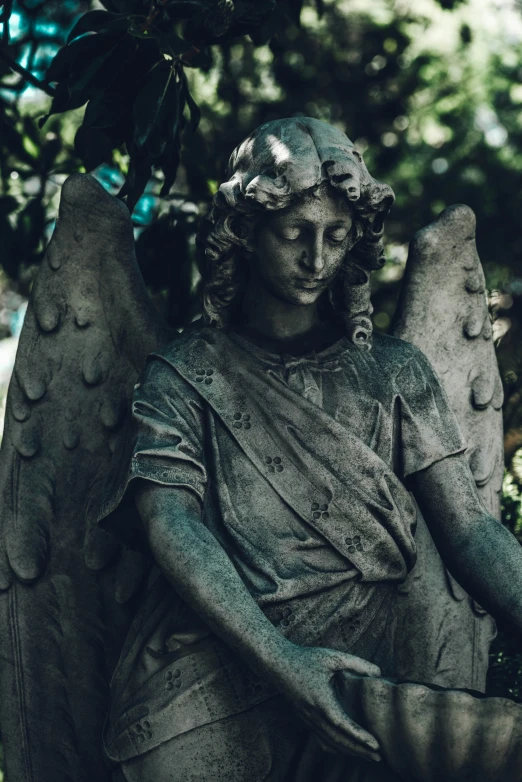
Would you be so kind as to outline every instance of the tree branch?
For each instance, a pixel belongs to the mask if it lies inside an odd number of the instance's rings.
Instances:
[[[4,4],[4,10],[1,18],[3,23],[3,31],[2,36],[3,42],[5,46],[9,45],[9,22],[12,10],[13,0],[7,0]]]
[[[31,72],[18,63],[6,52],[2,49],[0,49],[0,58],[4,60],[14,72],[20,75],[23,79],[52,97],[54,97],[55,91],[52,87],[36,78]]]

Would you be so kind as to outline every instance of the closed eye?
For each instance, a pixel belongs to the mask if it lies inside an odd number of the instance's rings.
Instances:
[[[280,232],[281,237],[287,241],[295,241],[300,238],[301,232],[299,228],[286,228]]]
[[[327,236],[327,238],[331,243],[336,244],[340,244],[345,241],[348,235],[348,231],[343,229],[330,232]]]

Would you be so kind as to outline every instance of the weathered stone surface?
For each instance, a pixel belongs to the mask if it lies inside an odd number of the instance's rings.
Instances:
[[[72,176],[64,185],[59,221],[37,279],[21,337],[1,453],[0,618],[10,630],[0,638],[0,715],[9,782],[110,782],[101,747],[103,721],[105,750],[127,782],[185,782],[190,775],[233,782],[290,779],[294,782],[392,782],[441,778],[464,782],[478,757],[473,744],[465,765],[465,738],[493,737],[518,720],[518,707],[504,700],[488,706],[470,696],[368,678],[342,707],[331,679],[345,671],[377,678],[376,663],[393,675],[394,601],[399,587],[401,612],[395,645],[399,674],[449,685],[482,685],[492,622],[448,574],[423,523],[413,538],[416,510],[407,488],[411,486],[444,553],[462,582],[522,628],[516,597],[522,594],[522,557],[519,547],[497,523],[501,395],[470,209],[454,206],[414,238],[396,334],[423,349],[437,370],[468,442],[468,455],[476,486],[462,454],[463,440],[437,378],[422,353],[407,342],[372,334],[369,273],[383,264],[383,223],[394,198],[390,188],[372,179],[354,145],[336,129],[305,117],[266,124],[238,147],[202,232],[204,325],[171,342],[150,304],[135,262],[131,221],[124,205],[86,176]],[[490,767],[502,782],[507,749],[495,740]],[[133,546],[158,565],[134,602],[147,567]],[[125,486],[135,477],[141,523]],[[483,541],[465,534],[470,521],[482,524]],[[146,355],[156,351],[143,378],[137,383]],[[385,762],[373,767],[380,748],[371,734],[378,736]],[[133,614],[136,621],[117,662]],[[316,736],[339,754],[325,754]],[[132,396],[137,440],[130,426]],[[110,699],[107,678],[115,668]],[[117,534],[127,541],[122,556]],[[451,545],[455,535],[467,546]]]
[[[93,566],[111,568],[99,574],[91,572],[84,563],[84,542],[89,504],[121,460],[121,452],[110,454],[108,427],[116,426],[118,405],[129,406],[132,389],[147,354],[163,340],[164,330],[152,308],[137,269],[131,220],[124,205],[107,194],[90,176],[76,175],[67,180],[62,192],[60,218],[37,278],[20,340],[15,371],[8,397],[6,423],[0,458],[1,526],[0,587],[15,579],[10,589],[0,595],[0,658],[0,719],[6,756],[6,773],[11,782],[74,782],[93,779],[109,782],[111,775],[102,758],[100,738],[108,703],[108,677],[116,659],[132,614],[129,604],[132,563],[127,565],[124,589],[115,600],[115,542],[103,533],[89,543],[88,557]],[[131,331],[132,345],[124,357],[116,352],[111,334],[121,324]],[[104,298],[110,296],[122,306],[107,307]],[[110,379],[104,382],[106,366],[112,365]],[[82,245],[74,241],[73,233],[84,236]],[[82,383],[83,370],[90,387]],[[96,329],[84,327],[95,321]]]
[[[475,216],[469,207],[458,205],[447,209],[429,226],[416,234],[411,245],[404,284],[394,328],[395,335],[411,342],[422,349],[438,372],[468,445],[467,456],[482,500],[493,516],[500,519],[500,494],[503,474],[502,419],[501,415],[502,389],[493,345],[489,337],[491,332],[482,270],[475,243]],[[422,519],[417,534],[419,561],[401,590],[397,651],[398,675],[451,687],[467,687],[482,691],[485,686],[489,647],[495,632],[494,623],[466,594],[445,569]]]
[[[476,780],[482,782],[498,782],[502,780],[518,782],[522,779],[522,705],[502,698],[477,698],[463,691],[435,689],[415,684],[396,684],[384,679],[354,679],[345,675],[343,683],[345,702],[348,709],[380,739],[384,757],[403,782],[461,782],[465,780]]]

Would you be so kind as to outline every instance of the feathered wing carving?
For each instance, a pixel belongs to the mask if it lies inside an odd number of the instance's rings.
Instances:
[[[503,473],[502,418],[503,393],[492,338],[492,330],[486,298],[484,276],[475,244],[475,216],[471,209],[462,204],[447,209],[431,224],[416,234],[411,244],[404,283],[393,328],[394,334],[418,346],[429,358],[441,380],[468,444],[466,453],[482,501],[493,516],[500,519],[500,495]],[[489,646],[495,633],[494,621],[473,602],[443,567],[424,521],[420,519],[417,535],[418,562],[401,590],[396,656],[399,676],[452,687],[485,688]]]
[[[123,460],[132,390],[147,355],[170,336],[150,302],[136,263],[132,225],[127,208],[87,175],[73,175],[63,186],[58,223],[35,281],[21,337],[8,395],[5,428],[0,457],[1,526],[0,609],[0,716],[9,782],[104,782],[112,777],[101,756],[101,734],[107,707],[107,683],[135,606],[131,597],[141,579],[141,558],[129,550],[119,554],[115,542],[93,524],[103,493]]]

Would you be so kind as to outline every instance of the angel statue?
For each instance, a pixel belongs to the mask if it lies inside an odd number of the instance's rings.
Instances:
[[[471,209],[452,206],[414,237],[392,336],[372,332],[369,276],[384,264],[383,224],[395,198],[391,188],[373,179],[353,143],[338,128],[302,116],[263,124],[238,146],[197,237],[202,279],[202,318],[180,333],[170,333],[150,302],[135,261],[132,225],[127,208],[87,175],[74,175],[64,184],[57,226],[35,282],[10,385],[0,463],[2,500],[0,718],[9,782],[338,782],[465,778],[432,774],[459,744],[454,737],[409,775],[390,760],[385,734],[395,731],[392,746],[404,746],[394,719],[380,726],[360,717],[349,694],[408,681],[409,730],[418,744],[443,724],[463,732],[469,703],[483,703],[462,689],[483,691],[494,615],[522,632],[522,549],[497,519],[502,472],[500,384]],[[420,720],[423,705],[438,694],[452,696],[459,719]],[[504,721],[519,706],[504,700]],[[377,716],[387,713],[383,694]]]

